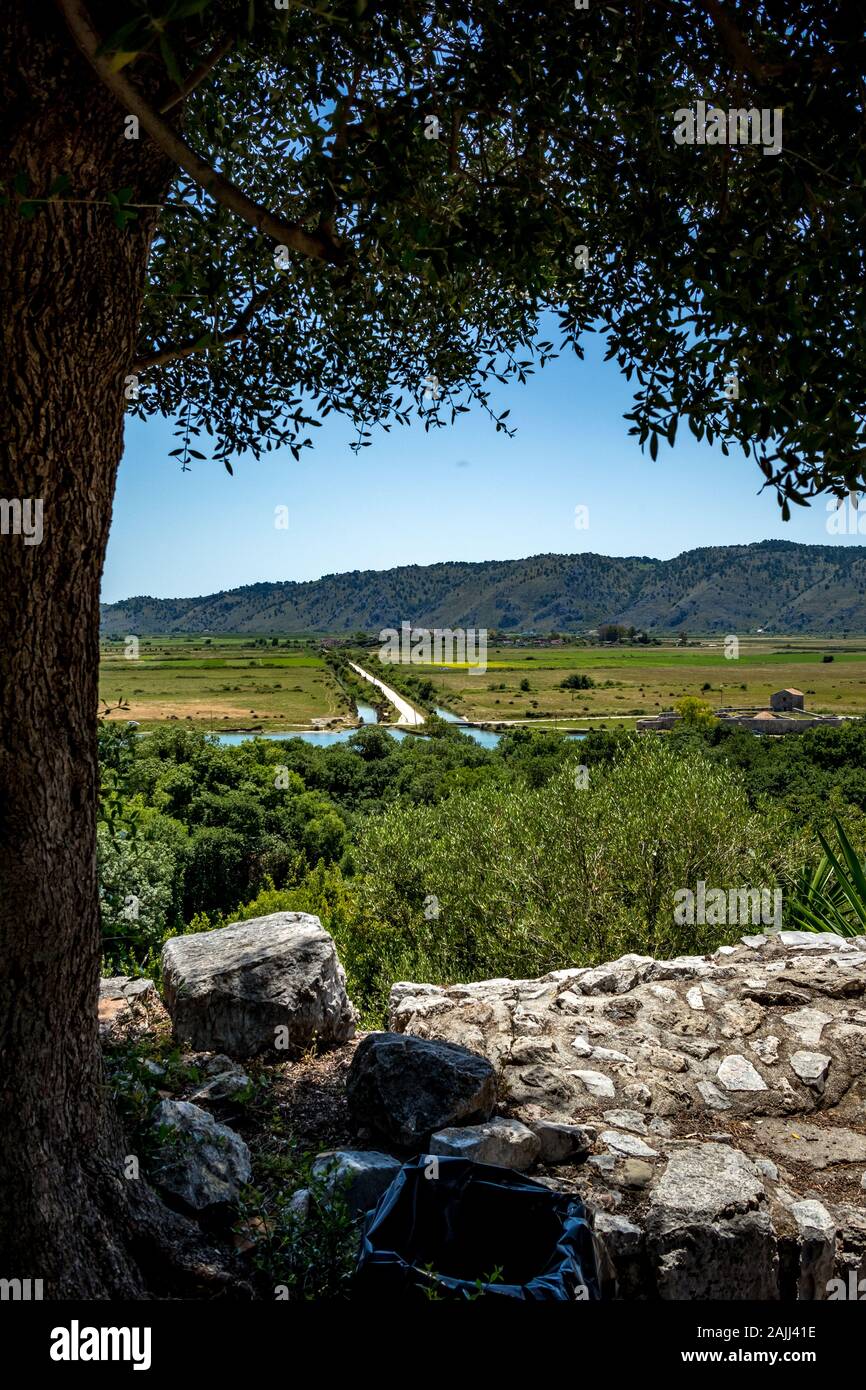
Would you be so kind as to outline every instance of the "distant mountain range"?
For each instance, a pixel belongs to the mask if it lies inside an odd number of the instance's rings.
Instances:
[[[622,623],[655,633],[708,632],[802,634],[866,634],[866,549],[860,546],[803,545],[782,541],[700,548],[666,561],[645,557],[618,558],[595,554],[545,554],[517,560],[442,563],[326,575],[316,581],[260,583],[196,598],[166,599],[135,597],[101,607],[104,635],[344,633],[398,627],[403,620],[424,627],[480,627],[516,631],[556,629],[579,633],[602,622]]]

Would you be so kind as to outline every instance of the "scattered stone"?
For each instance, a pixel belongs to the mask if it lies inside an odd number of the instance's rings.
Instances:
[[[496,1101],[496,1077],[490,1061],[459,1045],[395,1033],[371,1033],[356,1048],[347,1079],[347,1094],[350,1111],[356,1123],[369,1125],[399,1147],[423,1148],[432,1132],[461,1123],[470,1124],[484,1123],[491,1117]]]
[[[586,971],[580,979],[580,988],[582,993],[588,995],[606,993],[621,994],[630,991],[646,974],[648,968],[654,964],[653,957],[627,955],[618,960]]]
[[[579,1079],[589,1092],[594,1096],[605,1099],[613,1099],[615,1095],[615,1089],[613,1081],[603,1073],[589,1070],[575,1070],[570,1073]]]
[[[775,1182],[779,1181],[779,1171],[777,1165],[770,1159],[761,1157],[755,1159],[755,1165],[759,1172],[764,1176]]]
[[[640,1227],[621,1215],[604,1211],[596,1211],[593,1216],[593,1229],[604,1260],[600,1260],[600,1273],[603,1283],[611,1280],[614,1285],[614,1296],[620,1299],[641,1298],[645,1281],[642,1260],[644,1237]]]
[[[782,1016],[782,1021],[786,1026],[797,1034],[800,1042],[807,1046],[817,1045],[821,1040],[821,1035],[826,1025],[833,1022],[833,1016],[821,1010],[807,1007]]]
[[[773,1065],[778,1061],[780,1040],[776,1035],[768,1035],[762,1039],[757,1039],[750,1043],[750,1047],[761,1059],[766,1065]]]
[[[301,1188],[291,1198],[289,1204],[289,1211],[296,1219],[302,1222],[308,1218],[311,1195],[309,1188]]]
[[[316,917],[305,913],[281,912],[212,930],[170,938],[163,947],[162,964],[166,1002],[178,1041],[189,1047],[224,1051],[237,1058],[275,1050],[284,1052],[318,1043],[342,1043],[354,1035],[355,1014],[346,994],[345,977],[333,941]]]
[[[647,1134],[647,1123],[645,1118],[641,1113],[631,1110],[609,1110],[602,1113],[606,1123],[618,1129],[630,1130],[638,1134]]]
[[[656,1173],[653,1164],[644,1159],[638,1159],[610,1152],[590,1157],[588,1163],[610,1187],[640,1190],[649,1187]],[[593,1189],[592,1204],[603,1206],[604,1188]],[[617,1196],[617,1202],[621,1199]]]
[[[465,1127],[446,1128],[433,1134],[428,1147],[429,1153],[466,1158],[475,1162],[494,1164],[519,1171],[527,1171],[541,1155],[541,1141],[532,1130],[517,1120],[500,1118],[495,1118],[484,1124]]]
[[[766,1084],[751,1062],[740,1054],[733,1054],[723,1059],[718,1068],[717,1077],[727,1091],[761,1091],[767,1089]]]
[[[836,1224],[824,1206],[816,1200],[793,1201],[788,1209],[796,1221],[800,1238],[799,1255],[799,1274],[797,1286],[797,1299],[810,1301],[825,1299],[828,1282],[833,1277],[836,1236]]]
[[[697,1088],[707,1107],[716,1110],[730,1110],[731,1102],[725,1098],[715,1085],[709,1081],[701,1081],[697,1083]]]
[[[711,967],[706,957],[693,955],[677,957],[667,961],[655,961],[650,968],[649,972],[654,980],[682,980],[700,977],[708,973]]]
[[[624,1095],[634,1103],[642,1105],[646,1108],[650,1107],[652,1103],[652,1093],[650,1089],[646,1084],[639,1082],[629,1082],[624,1086],[623,1091]]]
[[[344,1149],[321,1152],[312,1163],[310,1172],[312,1182],[326,1192],[334,1192],[345,1202],[352,1216],[356,1216],[373,1208],[402,1168],[399,1160],[382,1152]]]
[[[227,1070],[217,1072],[190,1096],[190,1100],[196,1103],[231,1099],[251,1085],[250,1078],[243,1070],[230,1063],[227,1058],[220,1058],[220,1062],[228,1062]]]
[[[226,1054],[216,1053],[209,1053],[197,1058],[193,1065],[207,1077],[214,1077],[235,1069],[235,1063]]]
[[[633,1058],[616,1050],[590,1044],[586,1036],[579,1036],[573,1040],[572,1046],[579,1056],[595,1060],[616,1063],[633,1063]]]
[[[721,1005],[718,1012],[721,1022],[720,1031],[724,1037],[733,1038],[747,1035],[755,1031],[764,1020],[764,1010],[751,999],[745,999],[739,1002],[733,1001],[726,1002]]]
[[[659,1297],[666,1299],[767,1299],[777,1287],[777,1267],[761,1174],[742,1152],[722,1145],[705,1143],[673,1151],[663,1174],[651,1192],[646,1230],[649,1257],[654,1266]]]
[[[658,1158],[658,1152],[645,1143],[641,1138],[628,1132],[610,1129],[602,1131],[598,1139],[616,1153],[621,1154],[627,1157],[649,1159]]]
[[[790,1065],[800,1079],[805,1084],[818,1090],[823,1090],[825,1081],[828,1074],[832,1058],[825,1054],[806,1051],[797,1051],[790,1056]]]
[[[778,933],[778,938],[783,945],[789,947],[797,947],[811,951],[823,951],[837,949],[844,949],[847,945],[847,939],[833,933],[814,933],[806,931],[785,930]]]
[[[595,1133],[590,1134],[584,1126],[547,1121],[535,1121],[530,1123],[530,1127],[540,1142],[540,1162],[547,1164],[554,1164],[570,1160],[579,1161],[586,1157]]]
[[[192,1212],[223,1211],[236,1205],[242,1188],[251,1178],[250,1154],[246,1143],[232,1130],[214,1120],[210,1114],[193,1103],[164,1099],[156,1108],[151,1125],[157,1136],[158,1148],[149,1170],[149,1176],[162,1192]]]

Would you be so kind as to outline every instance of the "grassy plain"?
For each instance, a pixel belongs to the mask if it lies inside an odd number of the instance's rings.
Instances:
[[[599,727],[610,721],[633,723],[638,716],[657,713],[687,695],[696,695],[711,705],[765,705],[772,691],[788,685],[805,691],[807,710],[866,715],[866,639],[754,638],[741,640],[738,659],[727,659],[721,638],[694,639],[689,647],[498,647],[489,649],[486,672],[418,665],[403,669],[433,680],[437,701],[474,721],[565,721],[571,726]],[[125,656],[124,642],[102,643],[100,697],[110,707],[123,697],[129,707],[108,717],[137,720],[145,727],[176,719],[200,728],[228,729],[258,727],[271,730],[309,727],[313,718],[332,718],[349,712],[348,700],[320,655],[316,641],[258,645],[252,637],[191,638],[141,639],[138,658]],[[573,672],[586,673],[596,684],[591,690],[561,690],[561,680]],[[400,668],[395,669],[395,685],[400,686]]]
[[[723,639],[709,638],[688,646],[630,647],[490,648],[485,672],[430,666],[411,667],[414,674],[430,677],[444,705],[472,720],[560,719],[594,728],[613,718],[627,722],[669,707],[685,696],[696,695],[713,707],[720,705],[766,706],[771,692],[790,685],[804,691],[807,709],[827,713],[866,714],[866,641],[859,639],[750,638],[740,641],[737,659],[726,658]],[[562,690],[562,679],[573,672],[586,673],[596,684],[591,690]],[[522,681],[529,681],[529,691],[520,689]]]
[[[308,726],[314,717],[332,718],[349,712],[348,702],[315,647],[278,648],[257,646],[252,638],[219,638],[209,639],[141,639],[138,656],[126,656],[124,643],[103,642],[100,666],[100,701],[112,708],[121,697],[129,707],[107,716],[116,720],[137,720],[144,728],[177,719],[198,728],[221,730],[256,727],[272,730]]]

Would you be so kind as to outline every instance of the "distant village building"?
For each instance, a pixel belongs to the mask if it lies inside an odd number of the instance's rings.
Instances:
[[[803,692],[792,687],[771,694],[769,709],[757,707],[722,707],[713,712],[719,721],[756,734],[781,735],[800,732],[812,727],[840,725],[843,721],[838,715],[805,713],[805,698]],[[663,732],[674,728],[682,718],[679,712],[667,709],[658,715],[637,719],[638,732]]]
[[[794,688],[786,688],[772,694],[770,698],[770,706],[773,711],[780,712],[788,712],[796,710],[803,711],[805,707],[805,698],[803,692]]]

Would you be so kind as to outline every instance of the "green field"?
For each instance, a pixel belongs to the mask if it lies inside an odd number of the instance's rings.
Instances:
[[[586,646],[491,648],[485,672],[420,665],[393,668],[393,683],[400,689],[402,675],[429,676],[436,690],[433,701],[477,721],[565,721],[570,725],[596,727],[610,720],[628,723],[667,708],[685,696],[697,695],[711,705],[766,705],[771,691],[791,685],[805,692],[807,709],[825,713],[866,714],[866,643],[861,639],[748,638],[741,642],[738,660],[726,659],[722,640],[710,637],[687,646],[613,647]],[[127,707],[108,717],[138,720],[144,727],[175,720],[201,728],[228,729],[258,727],[271,730],[309,727],[312,720],[351,714],[350,702],[323,659],[316,640],[292,639],[292,647],[259,645],[252,638],[141,639],[138,658],[125,657],[123,642],[102,643],[100,698],[111,707],[122,697]],[[585,672],[595,683],[593,690],[561,690],[561,680],[571,672]]]
[[[293,651],[255,645],[255,639],[142,639],[137,658],[124,655],[124,643],[102,643],[100,667],[100,701],[113,708],[121,698],[128,707],[117,711],[109,718],[136,720],[145,728],[162,722],[183,721],[199,728],[232,729],[259,726],[270,729],[309,727],[312,718],[333,718],[350,712],[349,702],[313,645]]]
[[[752,638],[741,641],[738,659],[726,659],[722,640],[713,637],[689,646],[632,647],[490,648],[485,672],[420,665],[408,669],[433,681],[438,699],[449,708],[475,721],[560,719],[593,727],[612,718],[626,721],[656,713],[686,696],[698,696],[711,705],[765,705],[772,691],[791,685],[805,692],[807,709],[827,713],[866,714],[866,643],[861,639],[816,639]],[[594,689],[570,691],[559,688],[563,678],[573,672],[585,672],[595,683]],[[523,680],[529,681],[530,690],[520,690]]]

